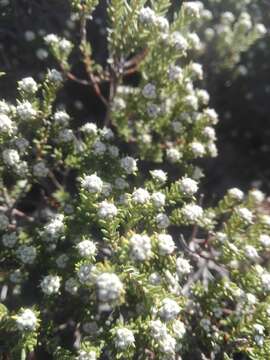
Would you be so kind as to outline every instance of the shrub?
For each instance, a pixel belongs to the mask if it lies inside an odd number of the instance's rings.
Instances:
[[[18,81],[18,97],[13,103],[0,101],[1,168],[1,211],[0,216],[2,285],[0,314],[1,350],[4,358],[25,359],[42,356],[54,359],[186,359],[191,358],[232,359],[240,353],[252,359],[267,359],[270,354],[269,333],[270,329],[269,312],[270,275],[267,270],[270,244],[270,217],[265,210],[265,195],[258,190],[252,190],[246,195],[237,188],[230,189],[222,200],[212,207],[205,207],[198,192],[202,171],[196,164],[197,159],[217,156],[215,128],[219,116],[209,105],[209,93],[199,87],[203,76],[202,65],[196,61],[196,52],[202,45],[194,29],[202,25],[206,11],[199,1],[184,2],[170,23],[166,17],[171,1],[157,0],[153,2],[112,0],[108,5],[108,55],[106,64],[102,66],[93,59],[91,46],[87,39],[87,22],[92,20],[98,1],[73,0],[72,4],[81,39],[73,42],[55,34],[47,34],[43,40],[57,61],[57,68],[49,69],[41,82],[28,76]],[[57,97],[67,78],[92,89],[106,109],[101,127],[94,122],[81,122],[68,113]],[[240,35],[241,41],[231,64],[235,64],[237,56],[258,38],[257,31],[239,25],[241,14],[233,30],[232,45]],[[78,53],[78,47],[85,70],[85,78],[74,74],[69,60]],[[218,54],[228,54],[219,37],[217,48]]]

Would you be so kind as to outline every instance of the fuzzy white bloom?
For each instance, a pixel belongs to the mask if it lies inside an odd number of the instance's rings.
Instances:
[[[174,81],[182,81],[183,79],[183,71],[181,67],[174,65],[170,65],[168,73],[169,77],[169,80]]]
[[[267,291],[270,291],[270,275],[269,273],[265,273],[261,275],[261,280],[263,288]]]
[[[5,214],[1,213],[0,214],[0,230],[2,231],[7,229],[9,225],[9,220],[7,216]]]
[[[83,125],[82,125],[80,129],[82,129],[80,130],[86,134],[91,135],[97,135],[97,131],[98,131],[96,124],[89,122],[88,122]]]
[[[70,120],[70,116],[65,112],[67,111],[59,110],[57,111],[56,111],[53,117],[55,123],[60,126],[68,126],[69,120]]]
[[[191,63],[189,66],[189,68],[192,73],[192,75],[193,75],[199,79],[203,79],[203,68],[201,64],[197,63]]]
[[[37,319],[35,314],[32,310],[28,309],[25,309],[21,311],[19,315],[16,316],[16,324],[19,330],[22,331],[33,331],[36,329],[37,325]]]
[[[73,279],[72,277],[68,279],[65,283],[65,290],[72,295],[76,295],[78,291],[79,287],[79,285],[78,281],[74,278]]]
[[[35,260],[37,255],[37,251],[35,247],[34,246],[20,245],[16,251],[16,253],[17,257],[25,264],[33,264]]]
[[[236,211],[236,212],[241,219],[247,223],[251,224],[253,220],[253,215],[251,211],[249,209],[245,208],[238,208]]]
[[[190,261],[181,257],[178,257],[176,260],[176,270],[179,277],[182,278],[183,275],[187,275],[192,272],[192,267],[189,262]]]
[[[254,260],[255,261],[259,259],[259,256],[257,251],[254,247],[250,245],[246,245],[244,248],[244,250],[246,257],[250,259],[250,260]]]
[[[215,129],[211,127],[208,126],[204,128],[202,133],[207,139],[208,140],[213,141],[217,138],[216,137]]]
[[[107,182],[103,182],[102,191],[101,193],[106,197],[110,196],[110,195],[112,191],[112,186],[111,184]]]
[[[160,182],[162,184],[166,182],[167,180],[167,174],[162,170],[154,170],[150,171],[150,173],[154,180]]]
[[[228,195],[233,199],[239,201],[243,200],[244,196],[244,194],[240,189],[236,188],[233,188],[228,190]]]
[[[95,270],[97,269],[91,264],[82,264],[79,268],[77,272],[77,274],[79,281],[83,284],[90,284],[94,282],[96,277]]]
[[[110,128],[106,127],[104,127],[104,128],[100,130],[100,134],[102,138],[106,140],[110,140],[114,138],[114,134],[112,130]]]
[[[192,195],[196,193],[198,190],[198,183],[194,180],[190,178],[186,177],[182,177],[184,178],[180,179],[179,184],[180,190],[184,192],[184,193],[188,195]]]
[[[186,329],[185,325],[182,321],[178,320],[175,320],[173,323],[172,327],[173,329],[174,334],[177,339],[182,339],[186,333]]]
[[[139,13],[139,19],[142,24],[148,25],[152,25],[154,24],[156,19],[156,15],[154,11],[149,7],[145,7],[141,9]]]
[[[170,221],[167,215],[163,213],[161,213],[157,215],[155,219],[156,221],[157,226],[159,229],[163,229],[167,228],[170,224]]]
[[[44,294],[49,295],[55,294],[59,292],[60,287],[61,283],[61,279],[59,276],[53,275],[48,275],[44,277],[40,284],[42,290]]]
[[[33,119],[37,114],[37,112],[29,101],[24,101],[20,103],[19,104],[16,108],[16,111],[19,118],[24,121]]]
[[[89,240],[84,240],[80,242],[76,245],[76,247],[77,249],[80,255],[80,256],[85,257],[91,257],[96,255],[97,249],[96,245],[93,241]]]
[[[162,255],[169,255],[173,253],[176,248],[175,244],[170,234],[160,234],[157,236],[158,242],[159,254]]]
[[[41,161],[37,163],[33,166],[33,173],[36,177],[41,178],[46,177],[48,175],[49,171],[49,170],[46,166],[44,162]]]
[[[75,137],[72,129],[64,129],[59,132],[58,137],[59,142],[66,143],[73,141]]]
[[[150,196],[149,192],[145,189],[141,188],[137,189],[132,193],[132,199],[134,203],[139,204],[144,204],[150,200]]]
[[[142,95],[147,99],[154,99],[156,96],[156,86],[150,83],[149,83],[145,85],[142,91]]]
[[[47,73],[48,80],[56,84],[57,85],[61,84],[63,81],[63,77],[61,73],[55,69],[52,69],[48,70],[48,75]]]
[[[20,269],[18,269],[14,270],[14,271],[10,273],[9,277],[10,281],[14,283],[15,284],[20,284],[22,282],[23,278],[23,277],[22,273]]]
[[[59,40],[59,37],[57,35],[53,34],[49,34],[44,37],[44,41],[49,45],[52,46],[58,44]]]
[[[134,260],[140,261],[144,261],[149,259],[151,256],[151,248],[152,250],[151,242],[150,238],[147,235],[133,234],[129,241],[130,246],[131,256]]]
[[[250,198],[257,204],[258,204],[262,203],[265,198],[265,194],[261,191],[257,189],[253,189],[255,190],[251,190],[249,193]]]
[[[57,214],[54,218],[50,220],[50,222],[45,225],[44,228],[44,234],[46,237],[45,241],[53,241],[60,237],[60,235],[62,235],[64,231],[64,215],[62,214]]]
[[[191,48],[195,50],[200,50],[202,46],[202,45],[201,41],[199,37],[196,33],[192,32],[188,34],[187,34],[186,38],[187,38],[188,43]]]
[[[167,322],[168,321],[175,319],[180,312],[181,310],[180,306],[173,300],[169,298],[165,298],[162,302],[161,306],[159,310],[159,314],[162,319]]]
[[[172,45],[175,49],[179,51],[184,52],[188,49],[188,43],[184,36],[180,33],[181,32],[176,31],[171,34],[171,36],[170,41]]]
[[[161,16],[157,16],[155,19],[155,25],[159,30],[160,31],[164,33],[167,33],[169,29],[169,23],[167,19],[165,17]]]
[[[113,273],[103,273],[97,277],[96,282],[97,290],[98,294],[98,298],[101,302],[105,302],[105,303],[117,300],[119,299],[124,289],[123,285],[121,281],[117,275]]]
[[[79,354],[76,358],[76,360],[97,360],[97,353],[94,351],[93,350],[89,351],[80,350],[79,353]]]
[[[3,235],[2,238],[2,242],[5,247],[9,248],[13,248],[17,241],[17,236],[16,232],[11,232],[13,233],[8,233]]]
[[[195,93],[193,94],[192,94],[185,96],[183,100],[184,100],[185,105],[191,108],[192,110],[197,111],[199,106],[198,99]]]
[[[205,108],[203,112],[204,114],[208,119],[212,125],[216,125],[218,122],[218,116],[215,110],[210,108],[207,108],[206,110]]]
[[[222,243],[226,243],[224,242],[228,240],[228,236],[223,232],[217,232],[216,235],[217,240]]]
[[[266,234],[261,234],[259,238],[259,241],[263,246],[268,247],[270,246],[270,236]]]
[[[259,24],[255,24],[254,28],[254,32],[257,34],[259,35],[257,36],[264,36],[268,32],[266,28],[262,23],[257,23]]]
[[[194,156],[198,157],[202,157],[205,153],[205,148],[203,144],[197,141],[193,141],[190,145],[190,148],[191,150],[194,155]]]
[[[118,328],[116,331],[114,340],[116,348],[123,350],[126,349],[131,346],[134,346],[135,342],[135,340],[133,332],[127,328],[123,328]]]
[[[99,140],[96,140],[93,145],[93,153],[96,155],[102,155],[106,152],[106,148],[107,149],[105,144]]]
[[[6,114],[0,113],[0,133],[3,133],[11,135],[13,133],[14,129],[14,125],[12,121]]]
[[[62,254],[57,257],[55,262],[56,262],[57,267],[62,269],[66,268],[67,264],[67,263],[69,259],[68,255],[64,254]]]
[[[199,89],[196,91],[196,95],[200,103],[204,104],[202,105],[206,105],[208,104],[210,100],[210,96],[209,94],[206,90],[202,89]],[[204,136],[205,136],[209,135],[207,133],[203,131]],[[212,138],[210,139],[213,140],[216,138],[214,137]]]
[[[149,324],[150,332],[154,339],[159,340],[160,340],[167,336],[167,329],[166,325],[159,320],[151,320]]]
[[[25,78],[24,78],[18,82],[18,87],[19,91],[22,91],[30,94],[34,94],[37,92],[38,88],[38,86],[35,80],[31,77],[27,77]]]
[[[160,275],[156,272],[152,273],[151,273],[148,279],[149,283],[152,285],[159,285],[161,283],[162,279]]]
[[[129,156],[125,157],[120,160],[120,165],[124,170],[127,174],[132,174],[136,172],[137,170],[137,160]]]
[[[154,205],[158,208],[163,207],[165,205],[166,199],[165,195],[163,193],[159,192],[155,192],[151,195],[151,199]]]
[[[179,161],[182,157],[182,155],[178,149],[174,148],[170,148],[168,149],[167,149],[166,153],[167,157],[170,162],[175,163]]]
[[[7,165],[12,167],[18,165],[20,161],[20,157],[18,151],[13,149],[5,149],[2,154],[4,163]]]
[[[103,182],[100,177],[99,177],[95,174],[91,174],[93,175],[85,175],[81,180],[81,184],[82,188],[83,188],[91,193],[98,193],[102,191],[103,183]]]
[[[229,25],[235,21],[235,17],[233,13],[228,11],[227,11],[221,14],[221,23],[225,25]]]
[[[189,16],[196,18],[200,18],[202,10],[203,10],[203,6],[202,2],[198,1],[187,1],[183,3],[182,6],[183,11]]]
[[[113,203],[108,202],[108,201],[105,200],[101,202],[98,207],[98,216],[103,219],[111,219],[117,215],[118,211],[116,207]]]
[[[182,213],[185,219],[192,222],[195,222],[203,218],[203,208],[195,204],[186,204],[182,209]]]

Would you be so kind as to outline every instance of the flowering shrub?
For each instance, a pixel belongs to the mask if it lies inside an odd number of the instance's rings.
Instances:
[[[108,58],[104,67],[94,61],[91,46],[87,40],[87,22],[91,20],[98,0],[74,0],[71,4],[80,29],[79,44],[55,34],[44,35],[44,42],[57,62],[57,68],[48,69],[43,81],[38,82],[29,76],[18,81],[18,97],[13,103],[0,101],[1,189],[0,227],[1,235],[1,260],[0,349],[4,358],[21,359],[40,358],[89,360],[102,359],[233,359],[239,354],[258,360],[270,357],[269,333],[270,329],[270,274],[267,270],[270,245],[270,217],[265,210],[265,195],[258,190],[252,190],[246,195],[236,188],[230,189],[222,200],[211,208],[204,208],[198,192],[202,172],[195,162],[198,158],[217,156],[214,125],[218,122],[217,112],[209,106],[209,93],[199,87],[203,76],[202,65],[193,59],[199,38],[192,28],[200,23],[205,10],[200,1],[185,2],[169,24],[166,16],[171,1],[155,0],[148,6],[144,0],[130,2],[113,0],[108,4]],[[67,78],[93,90],[106,109],[102,127],[93,122],[79,123],[57,99]],[[85,69],[85,79],[73,74],[70,58],[78,46]],[[130,76],[136,74],[136,81],[132,82]],[[107,94],[104,85],[109,85]]]

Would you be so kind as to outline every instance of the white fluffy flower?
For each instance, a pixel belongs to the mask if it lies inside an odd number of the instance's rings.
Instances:
[[[145,189],[141,188],[137,188],[132,194],[132,199],[134,203],[139,204],[144,204],[150,200],[150,196],[149,192]]]
[[[171,34],[171,38],[170,38],[172,46],[177,50],[183,52],[185,52],[186,51],[188,47],[188,43],[184,36],[180,33],[181,32],[176,31]]]
[[[244,196],[244,194],[240,189],[236,188],[233,188],[228,190],[228,195],[233,199],[239,201],[243,200]]]
[[[188,195],[192,195],[196,193],[198,190],[198,185],[196,181],[192,179],[187,177],[183,177],[179,182],[180,190],[184,192],[184,193]]]
[[[215,110],[210,108],[208,108],[204,110],[204,114],[208,119],[211,123],[213,125],[217,124],[218,122],[218,116]]]
[[[65,283],[65,290],[72,295],[73,295],[77,294],[79,287],[78,281],[74,278],[72,278],[72,277],[68,279]]]
[[[81,180],[81,186],[85,189],[91,193],[98,193],[102,191],[103,183],[103,182],[100,177],[99,177],[95,174],[91,174],[93,175],[85,175]]]
[[[167,215],[163,213],[161,213],[157,215],[155,219],[156,221],[157,226],[159,229],[163,229],[167,228],[170,224],[170,221]]]
[[[154,11],[149,7],[144,7],[140,10],[139,15],[139,19],[141,23],[146,25],[150,25],[154,24],[156,19],[156,15]]]
[[[163,339],[167,334],[167,329],[166,325],[159,320],[152,320],[151,322],[150,320],[149,326],[151,334],[152,335],[154,339],[159,340]]]
[[[105,144],[99,140],[96,140],[93,145],[93,153],[96,155],[103,155],[105,153],[106,149],[107,149]]]
[[[155,192],[151,195],[151,199],[154,205],[158,208],[163,207],[165,204],[166,199],[165,195],[161,192]]]
[[[61,280],[59,276],[52,275],[48,275],[44,277],[40,284],[42,290],[44,294],[48,295],[57,294],[60,288]]]
[[[203,215],[203,209],[199,206],[195,204],[186,204],[182,209],[182,213],[185,219],[192,222],[195,222],[201,219]]]
[[[157,236],[158,242],[159,254],[162,255],[169,255],[173,253],[176,247],[171,235],[167,234],[160,234]]]
[[[124,170],[127,174],[132,174],[136,172],[137,170],[137,160],[129,156],[125,157],[120,160],[120,165]]]
[[[150,171],[150,173],[154,180],[160,182],[162,184],[166,182],[167,178],[167,174],[162,170],[154,170]]]
[[[29,146],[29,141],[27,139],[23,138],[19,138],[15,139],[14,143],[17,148],[18,148],[19,152],[24,153],[27,149]]]
[[[202,2],[198,1],[187,1],[183,3],[182,6],[183,11],[189,16],[197,18],[200,18],[202,10],[203,10],[203,6]]]
[[[5,247],[9,248],[13,248],[17,241],[17,234],[14,232],[6,234],[5,233],[2,237],[2,242]]]
[[[160,275],[156,272],[152,273],[151,273],[148,279],[149,283],[152,285],[159,285],[161,283],[162,279]]]
[[[150,83],[149,83],[145,85],[142,91],[143,96],[147,99],[154,99],[156,96],[156,86]]]
[[[117,300],[119,299],[122,293],[124,288],[122,283],[118,276],[116,274],[112,273],[103,273],[97,277],[96,282],[98,297],[101,302],[105,302],[105,303]]]
[[[37,114],[37,112],[29,101],[24,101],[18,105],[16,109],[16,111],[18,115],[19,118],[24,121],[33,119]]]
[[[194,156],[198,157],[202,157],[205,153],[205,148],[203,144],[197,141],[193,141],[190,145],[190,148],[191,150],[194,155]]]
[[[18,151],[13,149],[5,149],[2,154],[4,163],[7,165],[12,167],[18,165],[18,164],[20,161],[20,157]]]
[[[184,275],[188,275],[191,271],[192,270],[192,266],[190,264],[188,260],[181,257],[178,257],[176,260],[176,269],[177,273],[180,278]]]
[[[67,126],[69,122],[70,118],[70,116],[65,112],[67,111],[59,110],[57,111],[56,111],[53,117],[55,123],[60,126]]]
[[[5,214],[1,213],[0,214],[0,230],[2,231],[7,229],[9,225],[9,220],[7,216]]]
[[[143,261],[148,260],[151,256],[151,241],[150,239],[147,235],[133,234],[129,241],[131,252],[131,257],[135,260],[139,261]]]
[[[25,309],[21,311],[19,315],[16,316],[16,324],[19,330],[22,331],[33,331],[36,329],[37,325],[37,320],[36,316],[32,310],[28,309]]]
[[[181,67],[173,65],[170,65],[168,73],[169,75],[169,79],[172,81],[179,81],[183,80],[183,71]]]
[[[76,358],[76,360],[97,360],[97,353],[94,351],[93,350],[89,351],[80,350],[79,353],[79,354]]]
[[[107,219],[111,219],[117,215],[118,211],[116,207],[113,203],[111,203],[109,202],[105,200],[101,202],[98,207],[98,215],[100,218]]]
[[[114,340],[116,348],[118,348],[122,350],[126,349],[129,347],[134,345],[135,344],[135,340],[133,332],[127,328],[123,328],[125,327],[121,328],[118,328],[116,331]]]
[[[162,302],[159,310],[159,314],[161,318],[165,321],[169,321],[174,319],[177,317],[181,310],[180,306],[173,300],[169,298],[165,298]]]
[[[193,75],[199,79],[203,79],[203,68],[201,64],[197,63],[191,63],[189,66],[189,68],[192,74]]]
[[[31,77],[28,77],[24,78],[18,82],[18,88],[19,90],[27,93],[32,94],[36,93],[38,89],[38,86],[35,80]]]
[[[238,215],[241,219],[247,223],[251,224],[253,219],[253,215],[252,213],[249,209],[245,208],[238,208],[236,211]]]
[[[262,203],[265,197],[265,194],[261,191],[257,189],[253,189],[255,190],[251,190],[249,193],[250,198],[257,204],[258,204]]]
[[[52,45],[58,44],[59,40],[59,37],[57,35],[53,34],[49,34],[44,37],[44,41],[49,45],[54,46]]]
[[[89,240],[84,240],[80,242],[79,242],[76,246],[77,249],[80,255],[80,256],[85,257],[91,257],[96,255],[96,251],[97,251],[96,245],[93,241]]]
[[[204,128],[202,134],[203,132],[203,134],[207,139],[208,140],[214,141],[216,138],[216,136],[215,129],[209,126],[208,126]]]
[[[90,284],[94,282],[96,277],[95,270],[97,269],[91,264],[82,264],[79,268],[77,272],[77,274],[79,281],[83,284]]]
[[[169,29],[169,23],[167,19],[165,17],[161,16],[157,16],[155,20],[155,25],[159,30],[160,31],[164,33],[167,33]]]
[[[89,122],[88,122],[83,125],[82,125],[80,129],[82,129],[80,130],[86,134],[93,135],[97,135],[97,130],[98,132],[96,124]]]
[[[45,177],[48,175],[49,171],[49,170],[46,166],[44,162],[41,161],[37,163],[33,166],[33,173],[35,176],[40,178]]]
[[[263,288],[267,291],[270,291],[270,275],[269,273],[265,273],[261,275],[261,279]]]
[[[52,69],[48,70],[48,80],[58,85],[59,84],[61,84],[63,80],[63,77],[61,73],[55,69]]]
[[[33,246],[22,245],[16,250],[16,254],[19,259],[25,264],[33,264],[35,260],[37,255],[37,251],[35,247]]]
[[[58,137],[59,142],[66,143],[73,141],[75,137],[72,129],[63,129],[59,132]]]
[[[44,235],[46,236],[45,240],[48,241],[53,241],[60,237],[60,235],[62,235],[64,231],[64,215],[62,214],[57,214],[54,218],[50,220],[50,222],[45,225],[44,230]]]
[[[260,258],[259,257],[257,250],[254,247],[250,245],[246,245],[244,248],[244,250],[246,257],[252,260],[256,260]]]
[[[175,163],[179,161],[182,157],[182,155],[178,149],[174,148],[170,148],[168,149],[167,149],[166,153],[167,157],[170,162]]]
[[[13,133],[14,129],[14,125],[12,121],[6,114],[0,113],[0,132],[3,133],[11,135]]]
[[[270,236],[266,234],[261,234],[259,238],[259,241],[263,246],[268,247],[270,246]]]
[[[62,254],[57,257],[55,262],[56,262],[57,267],[62,269],[66,268],[69,258],[69,256],[65,254]]]

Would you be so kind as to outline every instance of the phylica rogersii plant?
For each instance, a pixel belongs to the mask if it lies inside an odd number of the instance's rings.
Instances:
[[[108,61],[104,68],[94,62],[87,38],[86,25],[98,1],[73,1],[81,33],[79,45],[87,75],[85,80],[72,74],[69,58],[75,46],[69,41],[54,34],[47,34],[44,40],[59,63],[59,69],[49,69],[43,82],[38,84],[31,76],[18,81],[18,98],[14,104],[0,101],[1,163],[1,281],[0,332],[1,356],[6,359],[38,359],[38,354],[58,360],[133,359],[234,359],[235,354],[240,353],[256,360],[270,358],[270,302],[270,274],[267,270],[270,245],[270,217],[263,210],[264,194],[257,190],[251,190],[246,197],[239,189],[231,189],[215,208],[204,209],[197,193],[201,171],[193,163],[193,159],[216,155],[214,126],[218,120],[216,112],[208,107],[209,94],[198,86],[204,74],[201,65],[191,60],[199,39],[192,30],[204,10],[202,2],[185,2],[170,24],[165,16],[171,1],[111,1],[108,6]],[[57,95],[66,78],[93,88],[105,106],[104,127],[99,128],[92,121],[80,125],[57,103]],[[129,85],[128,74],[139,74],[137,84]],[[109,84],[109,94],[103,94],[102,82]]]

